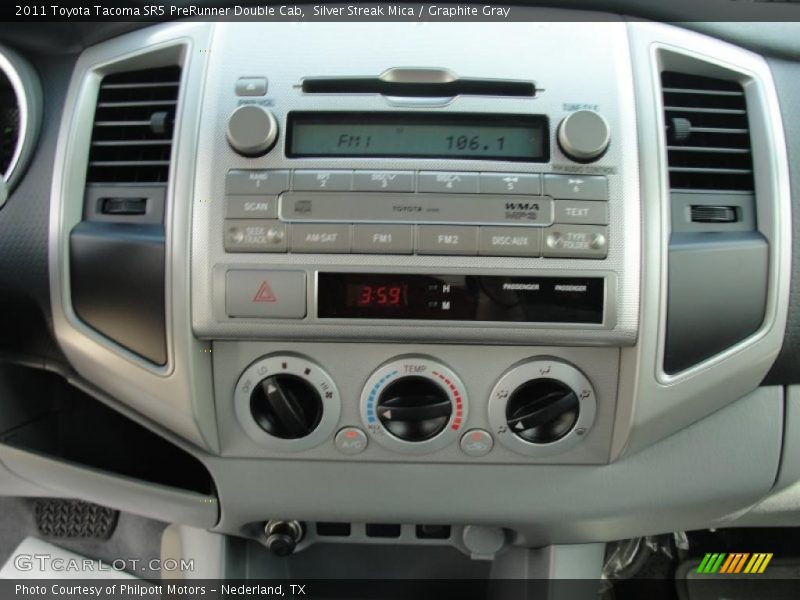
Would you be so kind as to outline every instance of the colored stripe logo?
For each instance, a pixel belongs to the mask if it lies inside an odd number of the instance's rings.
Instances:
[[[773,553],[707,553],[698,567],[696,572],[700,574],[760,574],[764,572],[767,566],[773,557]]]

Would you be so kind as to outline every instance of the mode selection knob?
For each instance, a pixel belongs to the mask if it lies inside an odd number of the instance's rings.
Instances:
[[[278,124],[273,114],[265,107],[258,105],[244,105],[235,109],[231,114],[228,120],[227,131],[227,138],[230,145],[236,152],[244,156],[255,157],[263,155],[273,147],[277,139],[278,133]]]
[[[379,444],[394,451],[413,453],[424,453],[441,449],[459,438],[466,423],[467,415],[467,400],[465,388],[455,373],[444,365],[430,358],[412,355],[395,359],[379,367],[368,379],[361,396],[361,407],[362,419],[369,435]]]
[[[547,444],[561,439],[571,431],[578,419],[580,406],[576,393],[564,383],[553,379],[542,378],[531,380],[517,388],[511,395],[506,406],[506,419],[509,430],[522,439],[532,443]]]
[[[597,409],[597,402],[594,388],[586,376],[574,366],[556,359],[540,358],[517,364],[504,374],[494,386],[489,401],[489,422],[501,445],[518,453],[536,457],[554,455],[570,449],[580,443],[588,434],[594,422]]]
[[[330,438],[338,422],[341,411],[340,397],[332,379],[319,365],[302,356],[287,354],[281,354],[262,358],[250,365],[239,378],[234,393],[234,407],[239,422],[249,437],[262,446],[282,451],[296,451],[311,448]]]
[[[610,128],[605,118],[597,112],[590,110],[580,110],[571,113],[562,119],[558,127],[557,139],[561,149],[568,157],[577,162],[591,162],[601,157],[606,151],[610,142]]]

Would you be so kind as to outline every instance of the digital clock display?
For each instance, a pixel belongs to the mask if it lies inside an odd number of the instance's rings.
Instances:
[[[602,323],[604,311],[605,282],[602,277],[547,277],[427,274],[329,273],[318,273],[318,314],[319,318],[374,319],[407,319],[461,321],[572,323]]]
[[[351,307],[363,308],[364,307],[384,307],[388,308],[397,307],[408,307],[408,302],[407,285],[403,284],[387,284],[383,285],[361,284],[348,284],[346,292],[347,297],[346,304]]]
[[[290,113],[287,154],[292,157],[331,157],[335,156],[376,157],[458,158],[539,162],[549,160],[549,150],[546,117],[536,115],[456,114],[378,113],[303,113]]]

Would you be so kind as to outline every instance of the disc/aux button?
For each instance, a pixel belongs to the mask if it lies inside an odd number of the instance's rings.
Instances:
[[[533,227],[480,227],[480,236],[479,255],[488,256],[518,256],[537,257],[541,255],[541,230]]]

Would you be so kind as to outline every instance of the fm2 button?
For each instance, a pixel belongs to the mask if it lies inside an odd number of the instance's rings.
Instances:
[[[357,427],[343,427],[336,435],[334,441],[335,446],[340,453],[347,455],[355,455],[361,453],[366,449],[368,442],[366,434],[362,430]]]

